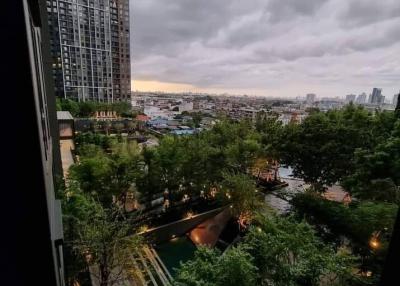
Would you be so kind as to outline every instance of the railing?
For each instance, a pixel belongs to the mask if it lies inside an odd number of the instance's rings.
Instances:
[[[161,286],[170,286],[173,279],[171,275],[166,267],[156,252],[151,246],[145,245],[142,250],[132,255],[132,261],[136,269],[139,270],[139,279],[142,285]]]

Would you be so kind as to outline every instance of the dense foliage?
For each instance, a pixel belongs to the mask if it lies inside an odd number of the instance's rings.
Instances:
[[[143,177],[138,178],[137,184],[140,192],[144,194],[153,194],[162,192],[167,190],[179,200],[183,194],[182,192],[177,193],[178,190],[182,190],[193,195],[197,195],[202,191],[208,191],[211,186],[219,186],[224,179],[224,174],[226,171],[235,172],[245,172],[253,163],[260,151],[259,136],[248,122],[243,122],[239,124],[235,124],[227,122],[221,122],[212,129],[190,137],[182,137],[166,136],[161,139],[158,148],[144,149],[143,154],[144,162],[147,167]]]
[[[96,111],[115,111],[119,116],[124,117],[132,117],[136,114],[132,113],[131,106],[128,102],[123,102],[125,101],[110,103],[106,103],[91,101],[77,101],[69,99],[63,99],[57,98],[56,107],[58,111],[68,111],[75,117],[79,117],[84,118],[93,116]]]
[[[282,163],[291,166],[296,177],[304,179],[307,183],[311,183],[316,190],[323,190],[324,186],[342,182],[359,170],[362,163],[362,157],[370,153],[383,148],[382,144],[391,137],[393,132],[400,123],[397,122],[393,112],[380,112],[373,114],[360,107],[349,105],[343,109],[324,112],[312,112],[300,125],[290,124],[279,130],[275,146],[279,158]],[[357,192],[351,184],[347,184],[349,191]],[[382,174],[373,174],[373,168],[370,176],[382,176]],[[399,160],[394,158],[394,165]],[[396,152],[392,149],[387,152]],[[396,140],[392,138],[394,145]]]
[[[377,201],[393,202],[399,204],[400,200],[400,136],[395,135],[384,140],[371,150],[360,150],[355,153],[355,158],[354,162],[357,169],[353,173],[344,180],[343,185],[357,197],[360,199],[367,199]]]
[[[84,145],[79,148],[80,162],[72,166],[69,171],[69,178],[79,183],[81,189],[86,193],[96,195],[105,207],[109,207],[114,198],[120,198],[127,192],[134,182],[140,171],[141,153],[136,143],[130,143],[126,142],[122,143],[106,144],[103,139],[98,142],[102,147],[112,148],[111,154],[106,154],[102,148],[94,144],[88,144]]]
[[[350,272],[355,259],[344,251],[336,252],[331,248],[323,244],[316,236],[311,226],[304,222],[299,223],[287,218],[259,216],[257,221],[240,244],[229,249],[221,255],[218,250],[200,249],[196,254],[194,259],[181,265],[176,278],[175,285],[283,285],[320,285],[322,280],[326,285],[342,285],[354,279]]]
[[[98,280],[99,285],[104,286],[111,286],[122,281],[129,280],[136,274],[132,271],[133,268],[131,256],[141,246],[141,238],[135,234],[130,223],[123,218],[123,214],[119,208],[113,207],[107,209],[97,202],[94,196],[90,196],[82,192],[76,182],[70,181],[68,188],[61,193],[62,199],[64,232],[65,236],[64,240],[67,281],[68,285],[74,285],[78,281],[83,285],[91,285],[87,272]]]
[[[298,194],[291,202],[295,212],[300,218],[305,218],[311,223],[319,227],[320,235],[328,240],[334,240],[339,246],[342,242],[341,238],[345,237],[349,240],[349,244],[355,253],[362,257],[361,269],[368,271],[372,271],[374,275],[370,279],[377,280],[382,269],[394,223],[397,214],[398,206],[394,204],[383,202],[374,202],[368,201],[354,202],[348,207],[340,203],[323,199],[319,195],[311,193]],[[379,243],[375,249],[371,249],[370,243],[375,233],[379,233],[378,241]]]

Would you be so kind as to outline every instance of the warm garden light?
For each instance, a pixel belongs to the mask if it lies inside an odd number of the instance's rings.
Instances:
[[[376,239],[378,238],[371,238],[370,243],[369,243],[371,247],[371,248],[375,249],[379,248],[380,244],[378,240]]]
[[[188,212],[185,217],[187,219],[189,219],[193,217],[194,215],[194,213],[192,212]]]
[[[369,242],[370,247],[374,249],[376,249],[380,247],[380,243],[378,237],[379,239],[380,231],[376,232],[376,231],[372,233],[372,236]]]
[[[139,228],[139,233],[143,233],[148,231],[149,227],[146,225],[144,225]]]
[[[167,208],[169,207],[170,203],[168,199],[166,199],[164,203],[164,207]]]
[[[183,202],[187,202],[189,200],[189,196],[186,194],[185,194],[182,199]]]

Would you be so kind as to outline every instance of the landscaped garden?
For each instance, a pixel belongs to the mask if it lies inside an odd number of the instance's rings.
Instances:
[[[119,136],[111,138],[103,134],[80,135],[76,151],[80,161],[71,167],[66,189],[60,189],[59,195],[63,200],[67,270],[70,284],[79,279],[89,265],[99,267],[104,283],[114,279],[112,272],[103,270],[118,267],[133,267],[123,250],[136,251],[145,240],[139,233],[142,226],[157,226],[183,218],[188,211],[198,213],[222,206],[228,207],[239,228],[240,238],[222,254],[218,249],[200,248],[193,258],[176,269],[175,285],[322,285],[375,285],[379,278],[399,203],[400,165],[400,114],[396,112],[379,112],[372,114],[360,107],[350,105],[342,109],[324,113],[315,111],[300,124],[283,125],[274,117],[259,118],[255,124],[247,121],[236,122],[222,121],[209,130],[190,136],[164,136],[156,147],[144,148]],[[294,175],[311,186],[307,191],[290,197],[291,212],[282,215],[277,214],[265,205],[264,195],[259,191],[252,170],[260,158],[266,158],[292,168]],[[327,187],[339,183],[353,198],[348,205],[327,200],[323,195]],[[128,211],[125,207],[127,200],[134,200],[136,208]]]

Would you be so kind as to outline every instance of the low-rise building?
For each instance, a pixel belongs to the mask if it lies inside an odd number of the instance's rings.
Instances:
[[[72,139],[74,136],[75,132],[74,123],[74,119],[69,111],[57,111],[57,118],[59,130],[59,138],[62,139]]]

